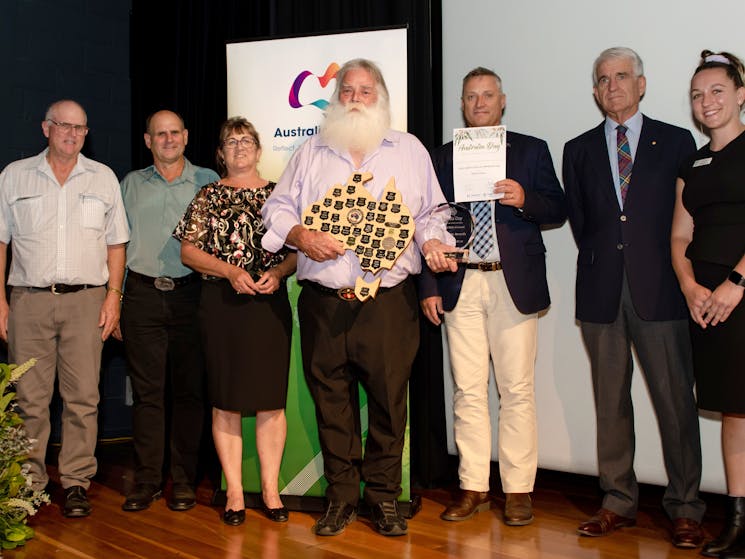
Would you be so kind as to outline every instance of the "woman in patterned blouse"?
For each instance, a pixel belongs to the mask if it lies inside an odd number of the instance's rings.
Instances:
[[[223,520],[228,525],[239,525],[246,519],[242,480],[242,416],[256,414],[256,440],[260,463],[263,513],[273,521],[287,521],[288,513],[279,497],[278,476],[286,435],[285,407],[290,354],[291,314],[284,279],[295,271],[296,254],[286,250],[274,255],[262,249],[261,239],[265,231],[260,210],[275,185],[260,177],[257,167],[261,153],[258,133],[247,119],[235,117],[226,121],[221,127],[217,161],[221,180],[205,186],[198,192],[173,234],[182,242],[182,259],[185,264],[202,273],[203,284],[199,315],[208,374],[209,392],[213,409],[213,437],[227,483],[227,499]]]

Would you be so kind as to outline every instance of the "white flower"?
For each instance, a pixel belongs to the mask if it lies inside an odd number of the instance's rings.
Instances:
[[[12,371],[10,377],[9,381],[11,384],[17,382],[20,377],[28,371],[32,367],[36,364],[37,360],[35,358],[31,358],[24,363],[15,367]]]
[[[7,506],[18,509],[22,509],[30,516],[34,515],[36,511],[32,504],[22,499],[15,498],[11,498],[6,501]]]

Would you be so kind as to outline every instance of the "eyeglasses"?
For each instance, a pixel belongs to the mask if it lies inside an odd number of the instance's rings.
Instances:
[[[89,131],[89,127],[85,125],[66,123],[68,122],[58,122],[51,119],[46,120],[59,128],[66,133],[72,131],[74,135],[86,135]]]
[[[256,148],[256,144],[255,140],[247,136],[240,139],[230,138],[223,142],[223,147],[227,149],[236,149],[239,145],[246,149],[251,150]]]

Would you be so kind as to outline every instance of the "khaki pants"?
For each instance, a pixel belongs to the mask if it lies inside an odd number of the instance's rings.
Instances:
[[[61,485],[64,489],[78,484],[87,489],[98,465],[94,455],[97,437],[98,389],[102,349],[101,330],[98,326],[99,314],[105,295],[105,288],[99,287],[59,295],[33,288],[14,287],[11,295],[9,323],[9,353],[12,362],[22,363],[31,358],[36,358],[38,363],[23,376],[16,387],[18,402],[28,436],[35,441],[28,459],[34,488],[43,488],[48,481],[45,465],[45,456],[50,432],[49,407],[57,374],[63,403],[62,420],[62,446],[58,461]]]
[[[467,269],[458,301],[453,311],[444,314],[454,383],[454,435],[460,458],[459,475],[461,488],[481,492],[488,491],[491,453],[491,426],[488,404],[489,361],[491,357],[500,400],[498,424],[498,459],[503,490],[507,493],[533,491],[537,465],[537,433],[534,386],[534,371],[537,343],[537,314],[524,315],[517,310],[509,294],[502,271],[485,272]]]

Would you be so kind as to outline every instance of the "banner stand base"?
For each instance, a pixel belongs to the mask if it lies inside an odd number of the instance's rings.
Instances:
[[[281,495],[282,502],[288,510],[304,512],[324,512],[326,508],[325,498],[313,496]],[[398,502],[400,512],[404,517],[409,519],[414,517],[418,513],[421,508],[421,499],[419,495],[412,495],[410,500]],[[261,508],[262,503],[260,494],[244,492],[244,496],[246,507],[256,509]],[[213,494],[211,504],[214,506],[224,506],[226,502],[226,492],[222,489],[218,489]],[[360,501],[358,508],[358,514],[361,516],[369,516],[369,509],[366,503]]]

